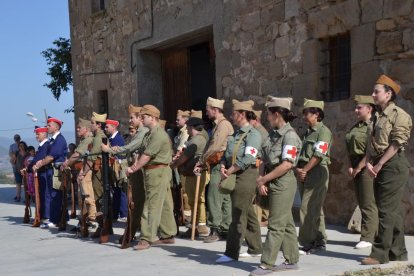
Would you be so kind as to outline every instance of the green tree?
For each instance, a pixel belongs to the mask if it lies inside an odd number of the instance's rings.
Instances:
[[[53,42],[54,48],[49,48],[41,52],[42,55],[46,60],[48,66],[48,70],[47,74],[51,79],[49,83],[44,84],[44,86],[49,88],[53,95],[55,99],[59,101],[62,91],[67,92],[73,84],[72,70],[71,53],[71,46],[70,39],[60,37],[60,38],[54,41]],[[75,111],[73,106],[65,110],[65,112],[71,112]]]

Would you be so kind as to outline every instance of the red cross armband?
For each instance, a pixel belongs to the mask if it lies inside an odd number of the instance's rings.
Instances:
[[[249,146],[248,145],[245,149],[245,150],[244,154],[247,155],[247,154],[251,155],[255,158],[256,158],[258,151],[256,148]]]
[[[314,147],[314,151],[317,152],[318,152],[324,155],[327,155],[328,150],[329,146],[328,142],[320,141],[319,141],[315,143]]]
[[[297,147],[296,147],[292,145],[284,145],[282,153],[282,160],[286,160],[293,161],[293,163],[296,159],[297,155]]]

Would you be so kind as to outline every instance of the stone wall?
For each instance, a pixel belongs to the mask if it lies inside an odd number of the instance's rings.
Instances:
[[[107,1],[107,8],[104,12],[91,15],[89,1],[69,0],[71,19],[71,34],[73,49],[75,105],[76,116],[88,117],[92,109],[96,108],[96,90],[107,89],[110,93],[110,115],[121,120],[126,118],[125,109],[130,102],[137,103],[140,95],[148,93],[139,83],[148,82],[147,87],[158,87],[138,72],[146,68],[142,57],[143,49],[149,51],[183,36],[194,33],[204,28],[211,28],[213,36],[216,55],[216,76],[217,96],[223,98],[252,99],[262,108],[266,95],[292,96],[295,100],[294,109],[299,113],[304,97],[320,99],[321,84],[320,77],[321,39],[349,31],[351,39],[351,99],[327,103],[325,124],[330,127],[334,135],[330,186],[325,205],[326,216],[329,222],[346,224],[356,204],[352,182],[346,174],[348,163],[343,139],[346,132],[354,123],[352,95],[363,93],[369,94],[378,75],[384,73],[397,80],[402,86],[402,92],[396,103],[412,115],[414,111],[414,0],[236,0],[129,0]],[[414,233],[414,167],[411,167],[410,180],[403,200],[406,217],[406,231]],[[414,136],[406,149],[410,163],[414,165]],[[303,133],[305,128],[299,119],[294,125]]]

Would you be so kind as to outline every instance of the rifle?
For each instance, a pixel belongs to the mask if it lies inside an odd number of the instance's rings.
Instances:
[[[23,180],[25,196],[25,212],[24,214],[23,223],[29,223],[31,214],[30,216],[31,211],[30,206],[30,196],[28,192],[27,177],[27,173],[25,170],[23,173]]]
[[[130,247],[130,241],[131,243],[133,233],[132,232],[132,226],[133,216],[134,204],[132,196],[132,187],[131,180],[129,180],[128,183],[127,197],[128,201],[128,212],[127,223],[122,238],[121,249],[125,249],[129,247]]]
[[[173,169],[173,177],[172,194],[174,206],[173,213],[174,211],[174,217],[176,222],[177,228],[177,235],[179,232],[179,226],[185,225],[184,224],[184,220],[183,199],[183,194],[182,189],[180,183],[178,171],[177,169]]]
[[[201,174],[196,174],[197,179],[196,182],[195,196],[193,209],[192,218],[192,227],[191,236],[191,240],[194,240],[195,238],[195,232],[196,222],[198,210],[197,211],[198,207],[199,190],[200,184]]]
[[[73,177],[71,174],[71,209],[70,218],[76,218],[76,214],[75,199],[75,195],[74,184]]]
[[[66,231],[67,221],[66,223],[67,207],[67,172],[65,169],[63,172],[62,170],[63,186],[62,184],[63,191],[62,189],[63,196],[61,210],[61,216],[58,231]]]
[[[107,243],[109,240],[109,234],[113,234],[112,223],[111,192],[111,188],[109,182],[109,154],[102,151],[102,176],[104,193],[103,198],[103,222],[102,229],[100,235],[100,243]],[[105,137],[102,138],[102,143],[107,144],[108,139]]]
[[[35,191],[35,216],[34,221],[32,225],[32,227],[39,227],[41,223],[40,222],[40,201],[39,188],[38,175],[36,171],[34,175]]]

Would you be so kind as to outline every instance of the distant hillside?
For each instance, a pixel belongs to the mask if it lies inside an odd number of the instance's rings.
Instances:
[[[8,154],[9,147],[13,142],[13,137],[0,137],[0,155]],[[75,133],[72,131],[63,131],[62,134],[66,139],[67,143],[74,143],[75,141]],[[39,144],[36,140],[34,135],[31,137],[22,137],[22,141],[24,141],[29,145],[35,146],[35,147]],[[4,153],[2,149],[6,151]]]
[[[0,145],[0,155],[8,154],[8,149],[4,148],[6,147],[1,147]]]

